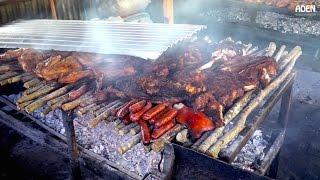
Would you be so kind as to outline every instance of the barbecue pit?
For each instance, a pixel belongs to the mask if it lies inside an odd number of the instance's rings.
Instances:
[[[123,125],[120,121],[97,123],[100,133],[106,132],[107,128],[116,129],[119,133],[122,132],[127,138],[118,148],[124,152],[124,157],[129,151],[138,152],[133,150],[137,146],[145,150],[146,154],[152,153],[159,157],[156,164],[160,164],[162,158],[160,169],[151,169],[147,172],[141,173],[132,172],[121,164],[115,164],[115,159],[105,157],[99,150],[108,147],[96,148],[90,149],[85,140],[75,136],[78,133],[89,133],[87,132],[78,132],[81,128],[86,129],[85,124],[81,120],[72,120],[71,116],[62,111],[56,123],[50,124],[46,118],[40,120],[39,116],[45,109],[37,111],[31,115],[24,111],[25,107],[21,106],[19,111],[14,102],[17,97],[4,95],[0,99],[4,107],[9,106],[11,110],[4,110],[1,112],[2,122],[33,139],[41,144],[44,144],[59,151],[66,152],[69,150],[69,155],[72,160],[71,166],[75,177],[79,174],[79,161],[89,167],[106,170],[105,173],[114,177],[128,177],[138,179],[144,177],[156,177],[160,178],[193,173],[197,174],[202,173],[208,173],[217,178],[240,177],[263,177],[271,165],[270,176],[274,176],[275,170],[271,164],[278,154],[283,141],[290,103],[291,90],[295,74],[292,69],[295,62],[300,55],[299,47],[295,48],[286,55],[282,55],[286,46],[277,47],[274,43],[270,43],[269,47],[260,50],[247,44],[246,54],[275,56],[274,57],[279,60],[280,68],[280,74],[264,89],[248,93],[236,102],[225,115],[227,125],[205,133],[194,143],[190,144],[187,140],[179,142],[177,138],[175,142],[176,135],[182,132],[184,128],[177,127],[177,132],[172,134],[166,133],[149,147],[138,145],[140,141],[139,133],[135,131],[136,126],[132,125]],[[271,141],[265,151],[265,156],[257,162],[254,163],[253,173],[234,166],[233,162],[241,150],[248,142],[254,133],[260,126],[276,103],[282,97],[280,114],[279,115],[279,128],[278,132],[272,132]],[[3,79],[3,86],[9,84],[17,85],[17,76],[26,84],[30,85],[33,78],[30,74],[25,73],[23,74],[14,74]],[[97,114],[96,111],[109,106],[113,106],[106,102],[103,105],[97,104],[91,107],[97,108],[93,115]],[[25,125],[31,122],[37,122],[37,127],[29,127]],[[159,146],[162,151],[162,155],[155,152]],[[173,145],[168,145],[164,147],[168,140],[173,141]],[[42,97],[49,95],[52,91],[44,93]],[[22,89],[21,84],[19,89],[16,93],[21,93]],[[131,131],[136,134],[134,136],[130,135]],[[41,80],[37,83],[47,83]],[[23,117],[23,122],[17,120]],[[197,172],[192,166],[198,168]],[[19,42],[14,45],[19,47]],[[60,128],[54,127],[60,124]],[[43,133],[48,131],[50,135]],[[199,159],[199,161],[193,161],[193,159]],[[2,45],[7,44],[4,41]],[[159,165],[153,165],[154,168]],[[226,170],[221,173],[222,169]],[[47,112],[43,115],[48,115]]]

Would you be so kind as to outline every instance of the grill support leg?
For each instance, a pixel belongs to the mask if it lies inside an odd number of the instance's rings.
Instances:
[[[288,89],[286,91],[282,97],[281,102],[281,106],[279,114],[278,121],[281,123],[282,127],[286,128],[289,118],[289,113],[291,106],[291,99],[293,86],[293,82]]]
[[[63,114],[63,121],[66,134],[68,148],[68,152],[70,160],[70,167],[69,165],[70,171],[70,178],[73,180],[77,179],[81,179],[81,175],[80,166],[79,159],[78,161],[79,152],[77,148],[75,133],[74,128],[73,121],[69,114],[65,113],[67,112],[62,112]]]

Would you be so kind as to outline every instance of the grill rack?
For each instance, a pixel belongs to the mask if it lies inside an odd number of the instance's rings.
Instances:
[[[284,139],[285,127],[288,118],[288,114],[290,107],[291,93],[292,85],[294,80],[295,72],[292,72],[281,86],[274,93],[270,95],[269,99],[264,107],[260,108],[260,115],[256,117],[257,121],[248,129],[243,134],[245,138],[235,151],[227,156],[220,158],[225,161],[222,161],[218,159],[213,159],[207,156],[186,148],[179,145],[173,144],[173,147],[166,147],[163,153],[164,165],[165,163],[163,173],[153,172],[148,176],[161,177],[165,177],[174,176],[179,177],[183,171],[181,169],[188,160],[190,161],[195,158],[205,159],[203,160],[211,164],[207,169],[202,169],[198,174],[212,173],[215,175],[222,175],[216,168],[223,168],[229,170],[225,172],[233,172],[235,168],[238,172],[233,174],[249,177],[263,177],[270,166],[276,166],[277,157]],[[15,113],[21,113],[52,134],[62,142],[57,143],[57,139],[53,138],[43,138],[45,135],[34,136],[33,133],[26,133],[27,136],[42,144],[52,147],[57,151],[65,152],[69,151],[68,155],[71,157],[72,161],[71,165],[74,173],[74,177],[77,177],[79,173],[78,158],[79,157],[81,164],[89,164],[96,169],[96,167],[104,166],[106,173],[113,173],[114,176],[124,177],[138,179],[143,178],[133,173],[131,173],[102,157],[87,150],[76,144],[71,121],[69,121],[68,116],[65,116],[65,126],[67,134],[66,137],[58,133],[35,118],[26,113],[27,112],[17,110],[15,105],[9,99],[4,96],[0,97],[0,101],[9,106],[17,112]],[[279,119],[283,129],[275,136],[273,145],[271,147],[265,159],[258,165],[259,169],[254,173],[248,172],[233,166],[225,162],[232,162],[241,149],[246,143],[258,126],[265,120],[267,115],[271,110],[274,105],[283,95],[283,97]],[[31,132],[34,130],[25,130],[27,128],[22,128],[23,130],[19,130],[21,123],[11,124],[6,121],[8,119],[13,122],[14,120],[1,112],[1,120],[2,122],[24,134],[26,132]],[[188,169],[193,166],[197,167],[201,161],[192,162]],[[274,175],[276,170],[272,169]],[[223,173],[223,175],[227,175],[229,173]],[[275,159],[275,163],[271,162]],[[227,178],[223,176],[219,178]],[[274,176],[271,172],[271,177]],[[189,174],[192,178],[192,174]],[[20,121],[16,119],[15,121]],[[201,169],[201,164],[199,168]]]

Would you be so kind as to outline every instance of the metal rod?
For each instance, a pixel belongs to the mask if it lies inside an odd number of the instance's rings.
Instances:
[[[63,111],[62,114],[63,122],[66,134],[68,148],[70,161],[70,167],[69,165],[70,171],[70,179],[81,179],[81,177],[80,164],[78,159],[79,155],[79,152],[77,148],[75,133],[74,128],[73,121],[69,114],[68,113]]]

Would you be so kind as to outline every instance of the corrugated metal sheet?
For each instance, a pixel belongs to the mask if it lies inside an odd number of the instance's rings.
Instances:
[[[28,21],[23,21],[4,26],[0,28],[0,48],[22,48],[51,49],[65,51],[72,51],[91,52],[107,54],[116,54],[136,56],[146,59],[156,59],[166,50],[177,42],[191,37],[206,26],[195,25],[177,24],[172,25],[155,23],[149,24],[99,21],[59,20],[32,20]]]

